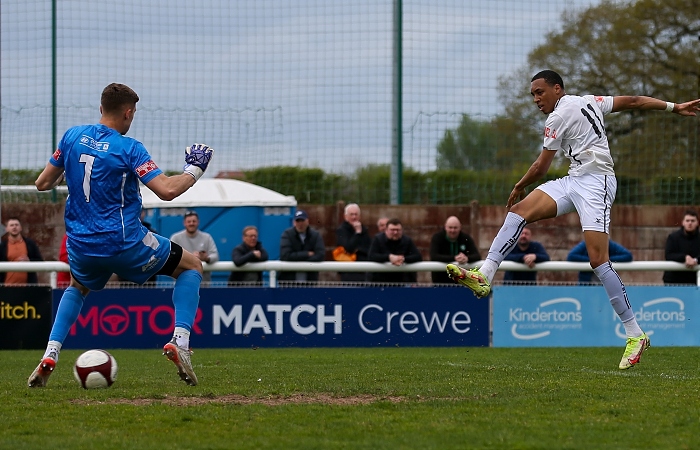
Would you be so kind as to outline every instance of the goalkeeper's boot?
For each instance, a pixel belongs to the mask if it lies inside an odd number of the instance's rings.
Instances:
[[[641,356],[646,349],[650,347],[650,340],[646,333],[644,333],[640,336],[635,338],[628,337],[627,340],[626,347],[618,368],[622,370],[630,368],[640,362]]]
[[[467,287],[473,291],[477,298],[481,298],[488,295],[490,293],[491,287],[487,278],[476,268],[467,270],[460,267],[454,264],[448,264],[446,268],[448,276],[454,281]]]
[[[44,357],[36,368],[29,377],[28,382],[28,387],[45,387],[47,384],[50,376],[55,368],[57,360],[57,353],[51,352],[48,356]]]
[[[198,382],[197,378],[192,367],[190,355],[191,355],[191,350],[177,345],[175,338],[174,338],[163,347],[163,354],[176,365],[180,378],[190,386],[196,386]]]

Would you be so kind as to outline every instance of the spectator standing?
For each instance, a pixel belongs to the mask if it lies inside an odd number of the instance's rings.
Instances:
[[[254,262],[261,262],[269,260],[268,252],[262,247],[262,243],[258,239],[259,235],[258,230],[255,226],[246,226],[243,230],[242,236],[243,242],[232,250],[232,260],[237,268],[249,263]],[[262,286],[262,271],[232,271],[228,280],[230,282],[238,282],[255,283]]]
[[[511,253],[506,256],[505,260],[522,263],[532,269],[536,263],[549,261],[550,257],[541,243],[536,241],[532,241],[532,233],[530,229],[525,226],[520,235],[517,244],[514,248]],[[504,284],[537,284],[537,271],[506,271],[504,274]]]
[[[630,262],[634,259],[632,253],[622,245],[614,241],[610,240],[609,243],[609,256],[611,262]],[[590,258],[584,241],[582,241],[574,247],[572,249],[567,256],[567,261],[576,262],[590,262]],[[578,276],[579,284],[583,284],[600,283],[600,281],[594,273],[590,271],[581,271]]]
[[[339,260],[352,261],[367,261],[371,239],[369,235],[368,228],[362,224],[360,207],[354,203],[346,205],[344,212],[344,222],[336,229],[336,248],[334,251],[334,259]],[[340,272],[341,281],[348,282],[367,281],[367,272]],[[336,257],[337,252],[340,256]]]
[[[388,262],[396,266],[418,262],[422,261],[422,257],[416,246],[411,238],[403,234],[403,228],[399,219],[394,218],[388,221],[386,229],[384,233],[376,235],[370,247],[369,256],[369,261],[379,262],[383,263]],[[397,283],[406,282],[416,282],[417,278],[416,272],[378,272],[372,274],[372,281],[379,282],[393,282]]]
[[[700,253],[700,242],[698,213],[694,210],[687,210],[684,215],[681,228],[671,233],[667,238],[665,250],[665,259],[669,261],[674,261],[684,263],[687,268],[691,269],[697,266]],[[665,271],[663,277],[664,284],[697,284],[697,276],[696,272],[686,271]]]
[[[302,210],[297,210],[294,216],[294,225],[283,232],[280,241],[280,261],[292,261],[299,262],[303,261],[312,262],[319,262],[324,260],[325,254],[325,248],[323,240],[319,232],[309,226],[309,219],[307,213]],[[278,276],[279,281],[317,282],[319,278],[319,272],[303,272],[281,271]]]
[[[7,220],[6,225],[6,232],[0,240],[0,261],[18,262],[33,261],[44,261],[37,244],[31,239],[22,235],[22,225],[18,218],[12,217]],[[0,272],[0,282],[7,285],[18,284],[36,284],[38,280],[37,272]]]
[[[210,264],[216,263],[219,259],[218,250],[213,238],[209,233],[199,230],[200,223],[197,211],[186,211],[183,222],[185,229],[172,235],[169,239],[196,256],[203,262]],[[202,282],[211,282],[211,272],[203,272]]]
[[[433,235],[430,244],[430,259],[434,261],[447,262],[445,263],[455,262],[464,265],[470,262],[476,262],[481,259],[480,254],[472,237],[461,230],[462,225],[459,219],[455,216],[451,216],[446,219],[443,230]],[[432,272],[432,282],[435,284],[444,283],[455,284],[444,270],[437,272]]]

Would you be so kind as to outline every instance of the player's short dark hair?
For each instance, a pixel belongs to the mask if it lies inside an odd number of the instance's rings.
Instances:
[[[556,72],[552,70],[543,70],[534,75],[531,82],[540,79],[544,79],[546,83],[550,86],[555,86],[553,85],[559,84],[562,89],[565,89],[564,83],[562,77]]]
[[[112,83],[107,86],[104,89],[101,96],[102,113],[110,113],[119,112],[125,106],[131,106],[136,104],[139,100],[139,98],[135,91],[123,84],[116,83]]]
[[[698,219],[698,215],[697,211],[696,211],[692,209],[688,209],[687,211],[686,209],[684,216],[688,216],[688,215],[696,218],[697,219]]]

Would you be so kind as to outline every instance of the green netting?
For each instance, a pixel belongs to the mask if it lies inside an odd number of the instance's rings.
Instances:
[[[51,0],[3,0],[1,20],[1,159],[4,184],[22,184],[12,170],[41,170],[66,127],[98,121],[100,92],[110,81],[128,84],[142,97],[130,135],[142,141],[164,171],[180,171],[184,146],[203,141],[217,150],[208,176],[236,176],[296,197],[301,202],[333,203],[339,200],[388,204],[392,150],[395,70],[401,69],[403,203],[463,203],[504,204],[510,189],[540,151],[544,116],[534,108],[529,93],[529,77],[538,70],[551,68],[562,72],[570,94],[644,94],[678,102],[700,96],[700,11],[695,0],[604,1],[594,0],[414,0],[272,1],[169,0],[57,1],[54,41]],[[608,129],[619,176],[618,202],[645,204],[700,204],[698,160],[700,121],[658,112],[609,115]],[[401,4],[402,56],[400,67],[393,64],[395,7]],[[552,173],[566,173],[563,159]]]

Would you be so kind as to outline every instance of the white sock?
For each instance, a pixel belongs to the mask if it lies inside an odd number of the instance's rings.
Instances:
[[[643,332],[639,326],[635,317],[626,322],[622,322],[625,329],[627,337],[632,337],[634,338],[642,336]]]
[[[61,343],[57,341],[49,341],[46,350],[42,359],[49,357],[52,352],[55,353],[55,360],[58,361],[58,356],[62,347],[62,343]],[[53,355],[50,356],[53,357]]]
[[[178,346],[184,348],[189,349],[189,343],[190,331],[184,328],[180,327],[175,327],[173,337],[174,337]]]
[[[489,282],[492,282],[496,272],[501,263],[504,259],[513,249],[516,245],[523,228],[527,225],[524,218],[512,212],[508,212],[501,228],[494,239],[490,248],[486,259],[483,264],[479,269]]]

